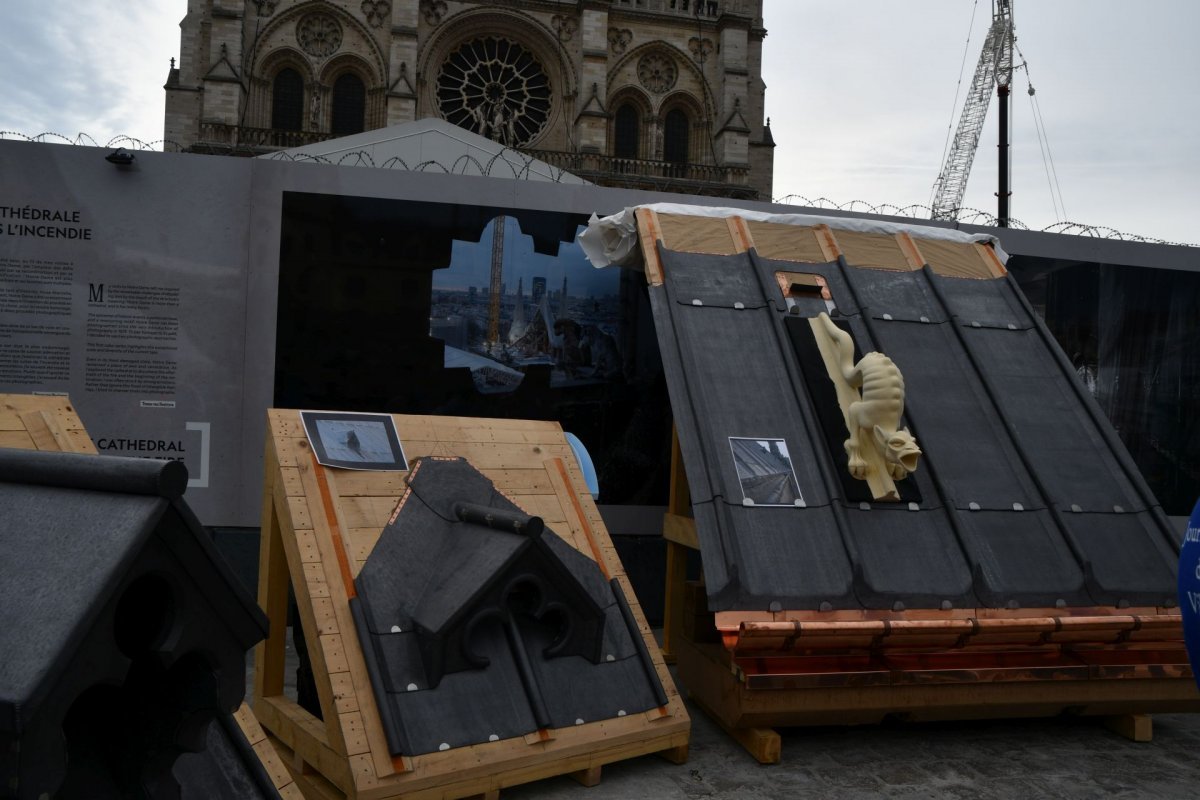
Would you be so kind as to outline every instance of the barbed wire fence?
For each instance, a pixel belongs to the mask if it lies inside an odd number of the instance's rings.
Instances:
[[[439,172],[447,174],[526,179],[538,179],[558,183],[579,181],[571,172],[507,147],[484,162],[470,154],[460,155],[449,167],[433,159],[411,165],[397,155],[377,164],[371,154],[365,150],[347,151],[334,158],[316,154],[295,153],[284,150],[266,152],[247,143],[223,148],[222,153],[235,156],[264,156],[270,160],[343,166],[356,166],[417,172]],[[917,203],[901,206],[889,203],[876,204],[857,199],[839,203],[823,196],[814,199],[795,193],[772,199],[775,204],[907,218],[928,221],[933,219],[933,207]],[[83,131],[72,138],[52,131],[32,136],[13,131],[0,131],[0,139],[19,139],[31,142],[183,153],[191,152],[177,142],[164,139],[146,141],[127,135],[114,136],[103,144]],[[1175,246],[1200,247],[1200,244],[1173,241],[1120,231],[1112,227],[1071,221],[1060,221],[1041,228],[1034,228],[1017,219],[1009,218],[1008,228]],[[998,219],[994,214],[975,208],[965,207],[958,210],[955,221],[961,224],[997,227]],[[665,179],[659,190],[670,191],[671,182]]]
[[[359,166],[406,171],[499,177],[521,180],[535,178],[557,183],[579,181],[576,177],[564,169],[548,164],[526,154],[507,148],[494,154],[484,162],[470,154],[460,155],[449,167],[434,159],[411,164],[401,157],[392,157],[378,164],[369,151],[361,150],[339,153],[336,158],[322,155],[282,150],[264,152],[263,148],[244,143],[221,148],[221,154],[233,156],[250,157],[260,156],[270,160],[343,166]],[[73,138],[58,133],[48,132],[33,136],[11,131],[0,131],[0,139],[15,138],[31,142],[52,143],[109,148],[124,148],[142,151],[159,151],[171,153],[191,153],[184,146],[170,140],[162,139],[149,142],[125,135],[113,137],[102,145],[90,135],[82,132]]]
[[[868,213],[877,215],[903,217],[926,220],[932,220],[933,210],[929,205],[915,204],[900,206],[886,203],[877,205],[861,200],[853,200],[843,203],[838,203],[825,197],[813,199],[797,194],[790,194],[772,201],[778,204],[795,205],[857,213]],[[1010,218],[1007,227],[1022,230],[1075,235],[1156,244],[1191,247],[1200,247],[1200,244],[1173,241],[1124,232],[1111,227],[1063,220],[1041,228],[1034,228],[1017,219]],[[962,224],[998,227],[998,218],[993,214],[976,208],[964,207],[959,209],[955,221]]]

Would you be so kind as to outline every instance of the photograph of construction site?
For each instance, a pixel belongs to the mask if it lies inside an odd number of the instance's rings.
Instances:
[[[619,273],[593,269],[576,243],[563,244],[555,257],[536,253],[530,236],[522,234],[515,218],[500,216],[488,223],[478,243],[454,241],[451,266],[434,272],[429,336],[445,341],[445,366],[468,368],[479,392],[509,392],[518,388],[529,366],[549,366],[552,387],[617,380],[623,376],[623,365],[617,339],[620,330]]]

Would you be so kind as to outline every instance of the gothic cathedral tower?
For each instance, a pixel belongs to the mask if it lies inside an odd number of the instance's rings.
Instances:
[[[762,0],[292,0],[190,0],[181,27],[181,56],[167,80],[165,139],[186,151],[252,155],[436,116],[599,183],[691,193],[770,199],[774,145],[764,117]]]

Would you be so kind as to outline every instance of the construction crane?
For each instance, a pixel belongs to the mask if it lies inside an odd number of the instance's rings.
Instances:
[[[506,219],[503,215],[494,218],[493,227],[490,279],[487,342],[489,348],[494,348],[498,345],[501,302],[504,238]]]
[[[1008,159],[1008,110],[1013,71],[1014,32],[1011,0],[992,0],[993,17],[958,124],[952,143],[941,171],[935,183],[932,210],[932,219],[955,220],[960,209],[991,98],[991,87],[995,84],[1000,102],[1000,142],[999,147],[1000,184],[998,192],[998,224],[1003,227],[1008,225],[1009,174]]]

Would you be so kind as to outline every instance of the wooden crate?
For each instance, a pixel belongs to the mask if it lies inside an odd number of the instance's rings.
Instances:
[[[391,757],[350,611],[348,590],[382,532],[406,485],[404,472],[376,472],[330,469],[317,464],[296,410],[271,409],[268,414],[258,600],[272,621],[270,637],[256,649],[254,710],[308,798],[356,798],[496,796],[501,788],[568,773],[589,786],[599,780],[601,765],[654,752],[680,764],[686,757],[691,723],[559,424],[553,422],[393,415],[409,462],[424,456],[464,457],[525,512],[538,516],[578,550],[602,565],[622,585],[668,698],[667,705],[649,712],[418,756]],[[283,695],[288,587],[293,590],[311,661],[323,719],[319,719]]]
[[[0,394],[0,447],[94,454],[98,453],[79,416],[68,398],[64,396],[44,396]],[[255,751],[283,800],[302,800],[303,796],[277,754],[267,741],[265,733],[247,704],[243,703],[235,713],[234,718],[251,746]]]

